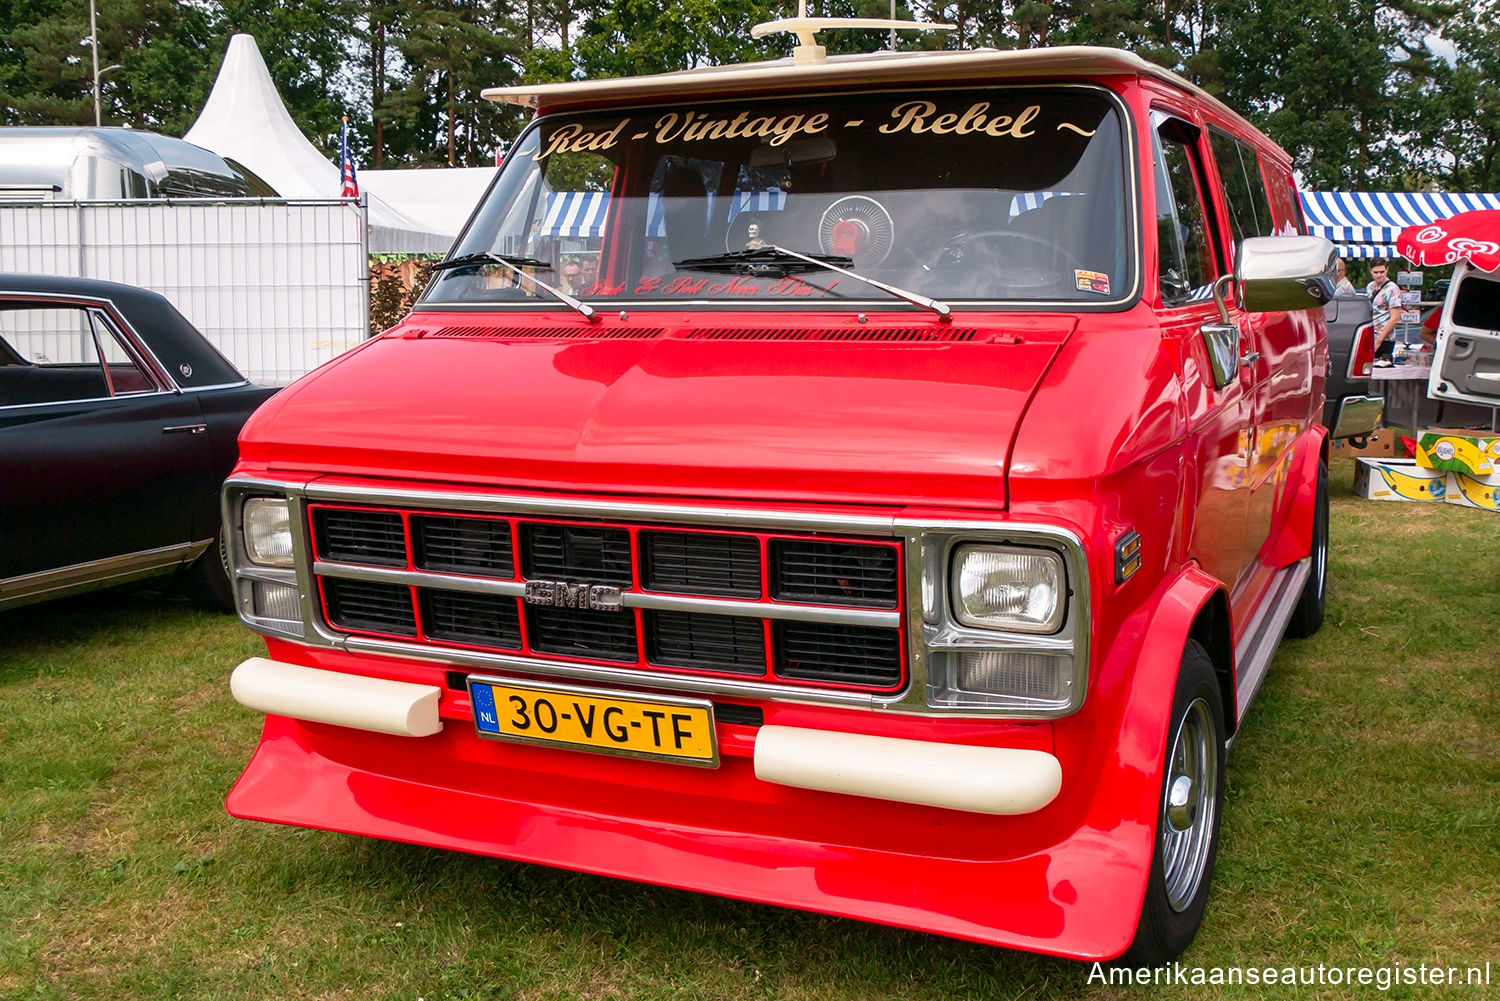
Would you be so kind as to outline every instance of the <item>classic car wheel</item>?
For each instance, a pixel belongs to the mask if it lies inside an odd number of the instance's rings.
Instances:
[[[1295,638],[1306,638],[1317,632],[1323,623],[1325,612],[1328,566],[1329,524],[1328,470],[1326,464],[1320,460],[1316,493],[1312,544],[1310,552],[1311,571],[1288,625],[1287,634]]]
[[[1128,966],[1157,966],[1176,958],[1190,945],[1201,923],[1214,867],[1224,791],[1225,751],[1223,713],[1219,684],[1211,661],[1201,644],[1189,640],[1183,654],[1175,690],[1160,799],[1154,855],[1134,941],[1118,962]]]
[[[221,526],[214,542],[188,570],[184,582],[186,592],[193,603],[202,608],[229,613],[235,611],[233,590],[228,574],[227,550],[224,532]]]

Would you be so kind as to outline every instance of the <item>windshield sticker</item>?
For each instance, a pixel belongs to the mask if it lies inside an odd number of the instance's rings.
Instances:
[[[1079,269],[1075,269],[1076,288],[1080,291],[1092,292],[1106,295],[1110,294],[1110,280],[1108,275],[1104,273]]]
[[[631,126],[632,118],[624,118],[610,126],[598,125],[588,129],[576,122],[557,127],[546,139],[537,160],[544,160],[553,154],[613,149],[623,139],[654,142],[658,144],[758,137],[772,147],[782,146],[799,136],[822,134],[835,124],[847,129],[866,126],[864,116],[834,123],[829,113],[766,115],[748,111],[714,116],[698,110],[667,112],[647,127]],[[1036,135],[1035,123],[1043,114],[1042,104],[1031,104],[1014,114],[991,114],[991,102],[977,101],[961,112],[940,112],[937,104],[929,99],[906,100],[894,106],[877,129],[882,134],[982,135],[997,138],[1027,139]],[[1089,138],[1097,131],[1066,121],[1056,124],[1054,132],[1067,131]]]

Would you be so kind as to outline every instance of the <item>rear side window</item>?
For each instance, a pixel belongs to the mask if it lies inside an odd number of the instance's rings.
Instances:
[[[1266,188],[1257,156],[1253,150],[1219,130],[1210,128],[1210,142],[1222,184],[1229,213],[1232,236],[1236,245],[1248,237],[1274,235],[1275,229]]]
[[[1160,289],[1164,304],[1175,305],[1207,299],[1217,271],[1210,226],[1202,197],[1201,172],[1197,167],[1192,148],[1193,127],[1169,118],[1156,131],[1155,181],[1157,209],[1157,230],[1160,267]]]
[[[159,388],[121,341],[113,326],[96,310],[76,307],[0,305],[0,336],[6,348],[0,351],[0,406],[78,401],[154,392]]]

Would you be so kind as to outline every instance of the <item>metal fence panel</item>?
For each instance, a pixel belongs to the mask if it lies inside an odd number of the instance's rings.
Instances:
[[[91,277],[142,286],[163,294],[250,379],[264,383],[290,382],[367,337],[369,300],[366,206],[348,201],[231,200],[0,203],[0,270]]]

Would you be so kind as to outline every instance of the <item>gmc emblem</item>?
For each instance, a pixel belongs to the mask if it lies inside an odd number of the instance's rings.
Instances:
[[[525,582],[524,601],[530,604],[572,608],[583,608],[607,611],[616,611],[622,608],[621,591],[619,587],[559,581],[529,580]]]

